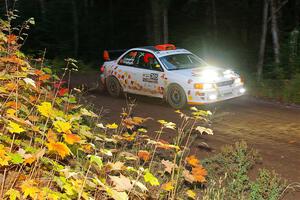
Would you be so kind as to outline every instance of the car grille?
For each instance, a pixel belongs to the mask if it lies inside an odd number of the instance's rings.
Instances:
[[[234,82],[234,80],[230,80],[226,81],[220,82],[216,84],[218,87],[228,86],[233,84]]]

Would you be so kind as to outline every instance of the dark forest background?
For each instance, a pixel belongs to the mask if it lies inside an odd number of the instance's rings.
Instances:
[[[47,50],[47,58],[57,60],[67,57],[73,57],[96,69],[101,64],[102,50],[107,49],[125,49],[138,46],[153,45],[166,42],[191,50],[208,61],[209,63],[221,66],[232,66],[252,74],[274,79],[278,78],[289,79],[300,70],[299,47],[299,26],[300,0],[168,0],[105,0],[24,0],[12,1],[6,0],[9,8],[15,7],[20,17],[14,23],[19,23],[31,17],[35,18],[35,26],[31,29],[23,50],[31,55]],[[5,1],[1,1],[1,8],[2,18],[5,18],[6,7]],[[263,27],[267,29],[263,36]]]

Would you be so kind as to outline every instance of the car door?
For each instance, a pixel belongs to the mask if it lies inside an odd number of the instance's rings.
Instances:
[[[136,61],[138,53],[138,51],[136,50],[132,50],[125,54],[118,62],[117,77],[123,89],[123,91],[135,94],[143,94],[142,89],[143,89],[142,80],[142,79],[139,72],[141,69],[136,65]]]
[[[162,97],[164,88],[163,86],[164,82],[163,81],[163,70],[160,64],[157,59],[152,53],[144,51],[138,51],[134,63],[135,68],[136,66],[135,72],[137,80],[140,86],[138,89],[140,89],[136,92],[139,94],[150,96],[158,97]]]

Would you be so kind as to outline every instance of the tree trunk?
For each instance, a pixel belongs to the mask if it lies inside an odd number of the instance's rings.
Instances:
[[[296,0],[295,0],[294,7],[294,15],[295,23],[295,27],[299,26],[300,22],[299,11],[300,13],[300,1]]]
[[[268,0],[264,0],[263,14],[262,17],[262,30],[260,44],[258,59],[257,68],[257,80],[260,81],[262,77],[263,71],[264,56],[265,52],[266,37],[267,33],[267,29],[268,13],[268,9],[269,5]]]
[[[275,0],[270,0],[271,16],[271,29],[273,41],[274,59],[275,63],[278,64],[280,63],[280,57],[279,59],[280,53],[280,48],[278,32],[278,27],[276,11],[276,7]]]
[[[211,1],[212,5],[212,16],[213,32],[213,38],[214,42],[216,42],[218,33],[217,30],[217,22],[216,5],[215,0],[213,0]]]
[[[168,10],[167,6],[165,6],[163,12],[163,41],[164,43],[168,43],[169,38],[167,37],[169,37],[168,28]]]
[[[74,47],[73,54],[75,58],[78,56],[79,40],[79,34],[78,23],[79,25],[78,20],[78,14],[77,9],[76,0],[72,0],[71,2],[72,6],[73,20],[73,43]]]
[[[113,11],[114,7],[113,0],[109,0],[109,17],[110,33],[110,44],[111,48],[114,48],[114,13]]]
[[[45,4],[44,0],[39,0],[41,14],[41,18],[44,23],[45,19],[45,16],[46,12],[45,8]]]
[[[146,12],[145,13],[145,18],[146,22],[145,26],[146,30],[147,44],[149,45],[153,45],[153,38],[152,29],[153,31],[152,24],[153,26],[152,19],[152,13]]]
[[[162,40],[161,34],[162,36],[162,21],[161,14],[162,16],[161,7],[161,1],[159,0],[151,0],[152,19],[153,27],[153,40],[154,44],[160,44]]]

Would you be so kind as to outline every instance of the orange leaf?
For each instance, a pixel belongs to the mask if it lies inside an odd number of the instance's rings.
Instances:
[[[36,70],[33,72],[37,75],[42,75],[43,73],[44,72],[40,70]]]
[[[33,122],[37,122],[39,119],[39,117],[34,115],[30,115],[29,117],[28,115],[28,119]]]
[[[24,162],[24,164],[28,164],[31,165],[35,160],[36,162],[36,158],[33,156],[29,156],[31,157],[26,158]]]
[[[162,184],[161,188],[166,191],[170,191],[174,189],[173,184],[171,181],[163,184]]]
[[[207,174],[206,168],[205,170],[202,166],[196,166],[198,167],[192,168],[192,174],[196,181],[200,182],[204,182],[206,181],[205,177]]]
[[[6,105],[4,106],[16,109],[19,109],[21,107],[21,103],[19,101],[18,103],[15,101],[10,101],[4,104]]]
[[[51,142],[57,142],[57,134],[51,129],[49,129],[46,138],[47,136],[48,141]]]
[[[51,151],[55,152],[61,156],[63,158],[68,155],[70,155],[70,150],[67,146],[67,145],[61,142],[54,142],[56,143],[51,142],[47,144],[49,151]]]
[[[146,161],[148,161],[150,158],[150,153],[148,151],[140,150],[138,153],[138,157],[143,160]]]
[[[81,139],[78,135],[74,134],[64,134],[63,137],[64,135],[64,139],[66,143],[71,144],[77,143],[81,141]]]
[[[50,75],[46,74],[42,75],[39,77],[40,82],[41,81],[45,81],[49,79],[50,77]]]
[[[29,98],[30,102],[33,103],[37,100],[37,97],[35,96],[30,95]]]
[[[12,44],[14,44],[15,43],[17,38],[16,35],[12,34],[11,34],[7,36],[7,43]]]
[[[82,150],[86,153],[93,153],[94,150],[92,145],[90,144],[84,144],[86,145],[82,145]]]
[[[200,161],[193,155],[192,155],[188,157],[187,156],[186,160],[188,164],[194,167],[200,166]]]
[[[12,56],[8,57],[2,57],[1,56],[0,61],[7,63],[10,63],[20,65],[25,65],[26,62],[24,60],[20,59],[15,56]]]

